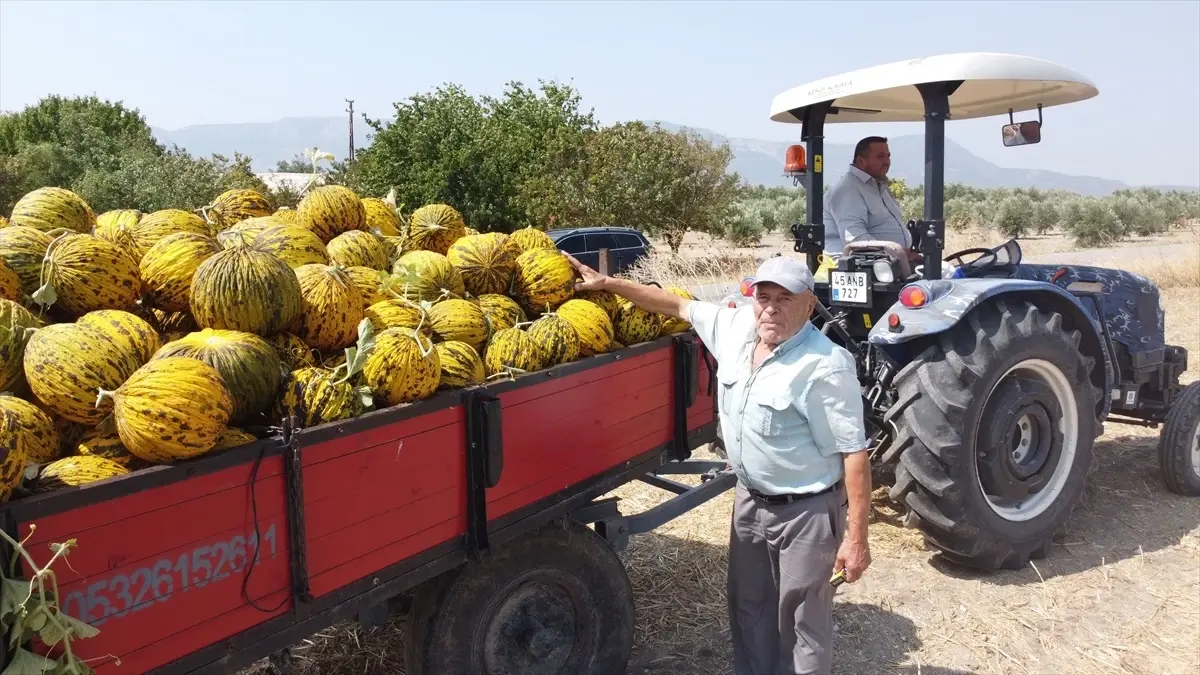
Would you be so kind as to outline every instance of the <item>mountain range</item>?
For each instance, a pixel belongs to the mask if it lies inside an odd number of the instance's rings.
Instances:
[[[273,172],[277,162],[294,158],[311,146],[333,153],[340,160],[348,154],[348,119],[343,117],[282,118],[273,122],[195,125],[173,130],[151,127],[159,143],[178,145],[194,155],[207,156],[216,153],[231,157],[235,151],[251,157],[254,171]],[[945,179],[947,183],[960,183],[982,188],[1005,187],[1038,187],[1101,196],[1131,186],[1118,180],[1045,171],[1002,167],[977,156],[947,138]],[[788,143],[753,139],[726,137],[709,130],[687,127],[692,131],[717,143],[728,143],[734,153],[730,169],[739,173],[749,184],[786,186],[792,182],[781,174]],[[889,145],[893,158],[890,175],[914,186],[923,182],[924,139],[919,135],[889,136]],[[852,144],[828,143],[824,150],[828,181],[843,172],[830,169],[849,165],[853,149]],[[365,127],[363,123],[355,132],[356,150],[367,146]],[[1163,189],[1196,190],[1196,186],[1154,186]],[[662,121],[663,128],[678,130],[683,126]]]

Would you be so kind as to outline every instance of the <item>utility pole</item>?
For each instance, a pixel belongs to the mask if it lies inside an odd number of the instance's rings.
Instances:
[[[349,106],[347,110],[349,114],[349,146],[348,163],[352,163],[355,157],[354,134],[354,126],[353,105],[354,101],[350,99],[345,99]]]

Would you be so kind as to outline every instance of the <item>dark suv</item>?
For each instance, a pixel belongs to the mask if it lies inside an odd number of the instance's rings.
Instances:
[[[622,272],[640,258],[648,254],[653,247],[648,239],[637,229],[623,227],[588,227],[580,228],[549,230],[547,233],[559,249],[565,251],[589,267],[599,270],[599,253],[601,249],[609,249],[609,271],[610,275]]]

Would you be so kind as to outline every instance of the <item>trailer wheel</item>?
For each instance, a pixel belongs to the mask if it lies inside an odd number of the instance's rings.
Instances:
[[[565,526],[549,526],[508,544],[417,592],[410,618],[406,659],[408,675],[615,675],[624,672],[632,653],[634,618],[633,592],[624,566],[610,546],[590,528],[568,521]]]
[[[1079,353],[1080,332],[1064,329],[1062,315],[1040,310],[1030,302],[1008,298],[984,303],[935,340],[896,376],[897,402],[886,414],[898,430],[889,455],[900,455],[890,496],[908,507],[907,523],[920,527],[927,541],[951,561],[978,569],[1021,568],[1033,557],[1042,557],[1053,536],[1063,528],[1086,484],[1096,433],[1095,407],[1101,393],[1089,376],[1095,360]]]
[[[1172,404],[1159,438],[1159,461],[1165,484],[1171,492],[1188,496],[1200,496],[1200,382],[1193,382],[1184,389]]]

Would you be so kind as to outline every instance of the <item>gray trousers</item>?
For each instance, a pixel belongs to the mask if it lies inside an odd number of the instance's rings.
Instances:
[[[827,493],[788,504],[769,505],[756,500],[739,481],[736,488],[729,554],[728,595],[735,675],[797,675],[814,673],[827,674],[831,672],[833,628],[832,605],[834,590],[829,583],[836,554],[846,529],[847,501],[844,485]]]

